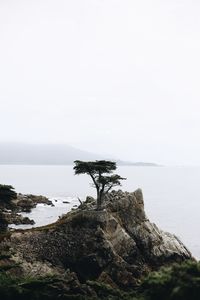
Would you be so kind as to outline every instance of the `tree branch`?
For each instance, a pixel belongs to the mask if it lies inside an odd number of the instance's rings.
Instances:
[[[116,185],[112,184],[111,184],[107,190],[106,189],[105,194],[107,194],[112,188],[113,187]]]
[[[99,190],[99,186],[96,181],[95,177],[90,171],[89,174],[90,175],[97,190]]]

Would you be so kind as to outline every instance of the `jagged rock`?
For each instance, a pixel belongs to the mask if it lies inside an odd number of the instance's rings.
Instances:
[[[47,197],[46,197],[39,195],[40,196],[29,194],[25,195],[21,194],[18,194],[17,197],[17,199],[13,201],[13,202],[15,206],[17,211],[28,212],[32,212],[30,211],[38,205],[36,204],[44,204],[53,206],[52,200],[51,202]]]
[[[17,193],[17,198],[7,202],[3,201],[0,202],[0,209],[4,211],[9,210],[10,210],[13,212],[29,212],[34,208],[40,203],[48,205],[54,206],[51,200],[50,200],[46,197],[39,195],[40,196],[36,195],[29,194],[25,195],[20,193],[18,195]]]
[[[55,223],[38,229],[19,231],[13,232],[9,238],[2,241],[0,245],[0,250],[6,247],[11,249],[12,259],[19,263],[23,273],[27,273],[27,263],[29,266],[29,270],[34,267],[34,274],[45,275],[46,270],[53,272],[63,273],[68,269],[76,274],[78,278],[81,282],[87,282],[87,280],[98,280],[116,286],[124,288],[136,286],[140,278],[150,270],[154,270],[163,265],[167,265],[173,262],[177,262],[192,258],[190,253],[176,236],[159,230],[155,224],[151,223],[145,215],[142,191],[140,189],[132,193],[118,191],[114,191],[107,195],[105,199],[103,210],[99,211],[95,211],[95,204],[94,200],[90,199],[81,207],[69,213],[61,218]]]
[[[54,206],[52,202],[47,198],[43,196],[38,196],[30,194],[26,195],[21,194],[17,194],[17,198],[7,202],[1,201],[0,204],[0,210],[1,214],[0,219],[0,232],[6,230],[9,224],[21,225],[19,224],[28,224],[32,225],[36,223],[32,220],[19,214],[21,212],[30,212],[34,208],[40,203],[49,205]]]
[[[27,225],[31,224],[29,225],[33,225],[35,224],[34,220],[30,219],[27,217],[23,217],[22,215],[15,213],[4,213],[5,218],[7,222],[7,224],[13,224],[18,225],[23,224]]]

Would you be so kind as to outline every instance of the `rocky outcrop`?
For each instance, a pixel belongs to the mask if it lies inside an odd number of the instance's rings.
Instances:
[[[54,206],[52,202],[46,197],[39,195],[40,196],[29,194],[25,195],[20,193],[18,195],[17,193],[17,198],[10,201],[0,201],[0,210],[1,214],[0,219],[0,226],[2,223],[2,215],[3,217],[4,222],[6,225],[13,224],[17,225],[24,224],[28,224],[32,225],[36,223],[32,220],[27,217],[23,217],[20,213],[22,212],[26,212],[28,213],[39,204],[44,204]]]
[[[166,262],[177,260],[182,260],[186,258],[191,257],[190,253],[180,240],[173,234],[168,233],[161,230],[153,223],[150,222],[145,213],[144,208],[144,204],[142,191],[139,189],[133,193],[113,192],[110,194],[107,200],[107,209],[111,214],[124,229],[129,236],[134,241],[136,245],[137,251],[143,258],[147,263],[155,265],[157,264],[159,265]]]
[[[20,224],[29,225],[33,225],[35,224],[34,220],[31,219],[27,217],[23,217],[21,214],[9,212],[9,213],[4,212],[4,216],[7,223],[8,224],[22,225]]]
[[[16,200],[13,200],[13,204],[18,212],[32,212],[30,211],[38,205],[36,204],[44,204],[53,206],[53,205],[52,201],[47,198],[47,197],[39,195],[40,196],[36,195],[28,194],[27,195],[21,194],[19,193]]]
[[[47,197],[40,195],[24,194],[18,193],[20,194],[16,194],[17,196],[11,200],[7,201],[0,199],[0,209],[1,211],[6,210],[10,210],[13,212],[29,212],[34,208],[40,203],[53,206],[53,204],[51,200],[50,201]]]
[[[142,191],[139,189],[132,193],[117,191],[112,192],[105,198],[103,210],[96,212],[96,207],[95,200],[90,197],[78,209],[74,210],[63,217],[53,224],[40,228],[14,232],[7,238],[3,239],[0,245],[0,251],[10,250],[12,261],[20,265],[21,273],[25,276],[41,276],[48,273],[57,274],[63,274],[68,270],[76,274],[79,281],[84,283],[88,280],[96,280],[102,283],[107,283],[113,287],[117,286],[122,288],[133,287],[137,285],[141,277],[151,270],[154,270],[161,266],[169,264],[173,262],[179,262],[192,258],[190,253],[178,238],[174,235],[159,230],[155,224],[151,223],[145,215]]]

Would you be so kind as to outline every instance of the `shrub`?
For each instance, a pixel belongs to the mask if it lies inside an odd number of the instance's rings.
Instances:
[[[150,300],[200,300],[200,263],[193,261],[187,261],[180,264],[175,264],[171,267],[160,268],[160,271],[151,273],[144,281],[142,285],[142,289],[144,290],[145,299]]]
[[[10,185],[4,185],[0,184],[0,201],[3,202],[10,202],[12,200],[17,198],[17,194],[14,190],[14,188]]]

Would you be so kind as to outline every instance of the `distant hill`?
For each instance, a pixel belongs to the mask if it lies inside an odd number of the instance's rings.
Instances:
[[[72,164],[74,160],[78,159],[83,160],[91,160],[99,159],[103,158],[99,155],[80,150],[70,146],[66,145],[42,144],[8,143],[0,143],[0,164],[27,164],[36,165],[65,165]]]
[[[17,165],[15,164],[22,165],[72,165],[74,160],[86,160],[84,161],[103,159],[113,159],[111,158],[106,158],[100,155],[81,150],[67,145],[41,144],[12,143],[0,143],[0,164]],[[146,166],[157,166],[156,164],[148,163],[142,163],[138,162],[136,163],[117,160],[118,165]]]
[[[117,160],[118,165],[129,166],[141,166],[156,167],[160,167],[161,165],[155,163],[145,162],[137,162],[123,161],[119,160],[118,162]]]

